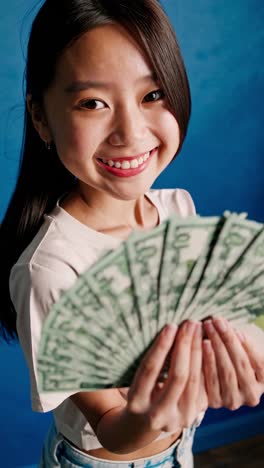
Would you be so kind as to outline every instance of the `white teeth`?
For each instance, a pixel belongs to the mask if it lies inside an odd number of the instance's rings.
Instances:
[[[127,161],[123,161],[121,165],[121,168],[124,169],[129,169],[130,167],[130,163]]]
[[[124,160],[126,161],[118,162],[120,161],[115,162],[111,160],[102,159],[103,162],[111,167],[113,167],[125,169],[136,168],[142,164],[149,158],[150,154],[150,152],[147,152],[142,156],[137,159],[135,159],[128,161]]]
[[[149,158],[150,154],[150,152],[149,152],[145,153],[145,155],[143,156],[143,160],[145,161]]]
[[[139,164],[137,160],[135,159],[131,161],[130,164],[131,168],[137,168]]]

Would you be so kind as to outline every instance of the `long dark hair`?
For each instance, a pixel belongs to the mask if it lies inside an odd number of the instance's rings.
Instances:
[[[54,78],[56,64],[63,51],[73,43],[81,35],[96,26],[111,23],[118,23],[124,26],[136,40],[147,55],[167,97],[168,105],[178,121],[180,132],[180,141],[179,152],[186,134],[191,110],[191,105],[189,85],[179,47],[170,21],[157,0],[63,0],[62,2],[54,0],[46,0],[39,11],[33,23],[28,44],[26,72],[26,94],[32,96],[32,101],[36,104],[42,106],[44,94],[50,86]],[[18,180],[0,229],[1,293],[0,321],[1,325],[0,334],[7,342],[17,339],[16,320],[16,312],[10,298],[9,279],[11,269],[38,231],[43,221],[43,215],[54,207],[59,196],[71,189],[75,179],[61,163],[54,146],[48,151],[34,127],[26,105],[25,104],[24,134]]]

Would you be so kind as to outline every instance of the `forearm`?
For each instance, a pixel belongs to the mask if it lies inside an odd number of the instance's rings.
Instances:
[[[146,418],[132,415],[126,411],[126,407],[118,407],[110,411],[103,416],[98,425],[96,430],[97,436],[102,446],[113,453],[122,454],[127,454],[136,451],[148,445],[158,437],[161,431],[154,431],[150,429]]]

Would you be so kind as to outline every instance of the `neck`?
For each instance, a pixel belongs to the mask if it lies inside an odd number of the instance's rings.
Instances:
[[[115,198],[103,192],[84,189],[79,185],[75,192],[69,195],[67,203],[71,208],[74,207],[74,215],[84,223],[91,226],[96,230],[103,232],[124,228],[128,230],[138,230],[150,228],[157,224],[158,220],[153,218],[153,207],[150,201],[146,198],[144,194],[139,197],[135,200],[122,200]]]
[[[101,224],[105,227],[126,226],[133,228],[144,225],[144,196],[143,196],[136,200],[122,201],[116,199],[103,196],[94,198],[87,197],[85,194],[81,193],[79,195],[82,203],[83,209],[92,214],[98,221]]]

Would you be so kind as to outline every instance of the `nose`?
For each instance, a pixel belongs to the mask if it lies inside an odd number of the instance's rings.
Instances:
[[[114,116],[114,120],[113,129],[109,137],[109,143],[113,146],[137,146],[136,143],[141,142],[146,138],[148,132],[148,128],[146,116],[142,110],[136,106],[127,105],[117,110]]]

